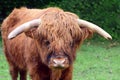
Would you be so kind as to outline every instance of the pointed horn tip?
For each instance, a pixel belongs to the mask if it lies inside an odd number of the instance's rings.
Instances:
[[[111,35],[110,37],[105,38],[108,40],[112,40],[112,39]]]
[[[8,37],[8,40],[10,40],[14,37]]]
[[[8,35],[8,39],[10,40],[14,38],[16,36],[11,35]]]
[[[109,35],[105,37],[107,40],[112,40],[112,39],[111,35]]]

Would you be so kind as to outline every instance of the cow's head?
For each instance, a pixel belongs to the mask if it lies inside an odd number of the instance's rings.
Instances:
[[[41,58],[43,62],[43,63],[47,64],[50,68],[66,68],[70,66],[73,62],[75,58],[76,54],[75,55],[77,47],[88,37],[94,32],[96,32],[101,35],[105,38],[108,39],[112,39],[112,37],[106,32],[98,26],[94,24],[84,20],[80,19],[74,14],[68,12],[58,11],[54,11],[53,9],[53,12],[49,12],[44,14],[41,18],[32,20],[25,23],[19,26],[9,34],[8,39],[11,39],[15,37],[20,34],[20,33],[25,32],[27,36],[29,36],[33,39],[34,39],[37,44],[38,49],[40,53]],[[35,28],[36,29],[32,31],[33,28]]]

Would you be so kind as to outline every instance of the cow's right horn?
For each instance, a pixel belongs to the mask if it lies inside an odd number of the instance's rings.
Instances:
[[[21,25],[16,28],[11,32],[10,33],[8,36],[8,39],[11,39],[15,37],[21,33],[27,31],[32,28],[37,27],[39,27],[37,26],[41,23],[41,19],[36,19],[29,21]]]

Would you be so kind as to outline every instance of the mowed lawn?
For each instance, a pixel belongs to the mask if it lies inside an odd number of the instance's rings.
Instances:
[[[81,48],[77,51],[77,56],[76,56],[77,58],[75,62],[74,63],[73,80],[120,80],[120,43],[118,42],[99,42],[95,41],[93,42],[87,42],[83,44]],[[11,80],[10,77],[8,67],[8,65],[3,54],[3,51],[1,45],[0,48],[0,80]]]

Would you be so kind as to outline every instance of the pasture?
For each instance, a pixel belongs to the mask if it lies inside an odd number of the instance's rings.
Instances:
[[[85,42],[82,46],[77,52],[77,58],[75,62],[74,63],[74,69],[73,76],[73,80],[120,80],[120,42],[106,42],[108,41],[102,42],[91,41],[89,42]],[[8,65],[3,54],[2,46],[2,42],[0,42],[0,80],[11,80],[10,77],[8,67]]]

